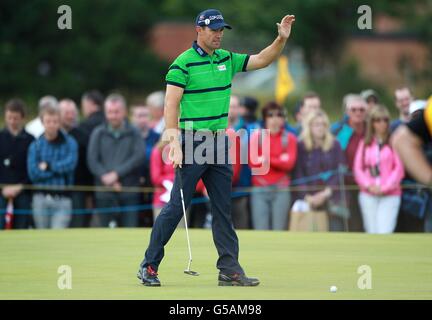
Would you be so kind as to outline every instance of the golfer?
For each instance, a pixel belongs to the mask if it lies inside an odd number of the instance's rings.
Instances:
[[[398,153],[407,171],[420,183],[432,187],[432,166],[428,161],[423,149],[423,146],[432,142],[432,95],[428,101],[427,105],[423,112],[417,117],[413,119],[405,125],[399,127],[393,135],[393,139],[392,140],[393,146]]]
[[[171,237],[183,215],[180,191],[182,185],[186,209],[189,206],[197,183],[201,177],[205,185],[211,202],[213,239],[219,255],[217,266],[219,272],[218,285],[237,286],[257,286],[260,280],[247,277],[238,260],[239,252],[238,239],[232,223],[231,208],[231,198],[232,168],[229,162],[219,163],[220,152],[227,158],[228,152],[227,136],[223,139],[228,122],[228,113],[232,79],[236,73],[265,68],[277,59],[290,35],[292,25],[295,20],[294,15],[287,15],[277,25],[278,35],[273,43],[256,55],[238,54],[220,48],[225,28],[231,29],[218,10],[209,9],[200,13],[195,20],[197,40],[172,63],[166,76],[167,83],[164,114],[166,125],[164,137],[170,144],[169,157],[181,178],[176,177],[170,199],[154,223],[149,244],[137,275],[145,286],[160,286],[157,272],[164,255],[164,247]],[[211,148],[207,145],[203,154],[206,159],[214,159],[203,163],[195,159],[195,151],[202,150],[202,144],[212,142]]]

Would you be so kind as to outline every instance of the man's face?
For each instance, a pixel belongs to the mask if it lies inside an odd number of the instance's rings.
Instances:
[[[366,118],[366,113],[367,107],[365,102],[361,100],[352,100],[347,103],[347,113],[351,122],[354,124],[359,124],[364,122]]]
[[[303,110],[303,114],[306,115],[312,112],[320,110],[321,106],[321,102],[320,98],[316,97],[309,97],[311,98],[306,98],[304,101]]]
[[[224,32],[224,28],[213,30],[211,28],[207,27],[197,27],[196,29],[198,33],[198,37],[202,43],[204,43],[207,48],[213,50],[218,49],[221,47],[221,43],[223,36]]]
[[[152,120],[154,121],[158,121],[163,117],[164,113],[164,107],[163,107],[152,105],[153,106],[149,106],[150,111]]]
[[[233,122],[237,120],[239,116],[243,116],[245,111],[245,109],[244,107],[240,105],[240,102],[238,98],[239,97],[233,96],[230,98],[229,115],[230,121]]]
[[[94,104],[92,100],[84,98],[84,99],[81,100],[81,107],[83,116],[86,118],[96,111],[98,107]]]
[[[126,117],[126,107],[122,105],[122,103],[118,101],[108,101],[105,105],[105,116],[108,122],[113,128],[117,128],[121,127]]]
[[[51,137],[56,137],[61,126],[60,114],[49,114],[47,113],[43,115],[42,120],[43,125],[45,130],[45,134],[48,138]]]
[[[9,111],[7,110],[5,113],[5,121],[7,128],[11,131],[15,132],[20,131],[23,125],[24,119],[21,114],[22,113]]]
[[[67,101],[60,101],[59,106],[61,114],[61,124],[64,129],[69,130],[73,128],[77,125],[78,121],[78,114],[77,109],[75,104]]]
[[[405,89],[397,90],[395,92],[396,105],[400,112],[401,112],[405,114],[409,114],[409,106],[413,99],[410,92],[407,88],[403,88]]]
[[[151,116],[150,115],[150,111],[147,107],[143,106],[140,106],[133,108],[132,115],[132,122],[135,126],[141,130],[144,130],[150,127],[150,120]]]

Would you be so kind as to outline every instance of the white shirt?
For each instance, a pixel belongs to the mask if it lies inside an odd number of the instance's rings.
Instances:
[[[38,117],[27,123],[27,124],[25,127],[26,131],[30,134],[34,136],[36,139],[40,137],[44,132],[44,127],[39,117]]]

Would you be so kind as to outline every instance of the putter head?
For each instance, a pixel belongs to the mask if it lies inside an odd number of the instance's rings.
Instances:
[[[199,276],[199,273],[194,271],[188,270],[184,270],[184,273],[192,276]]]

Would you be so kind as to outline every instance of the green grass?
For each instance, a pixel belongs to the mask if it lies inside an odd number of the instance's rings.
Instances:
[[[136,277],[137,268],[149,240],[150,229],[100,229],[74,230],[70,229],[57,231],[8,231],[0,233],[0,299],[213,299],[414,299],[432,299],[432,234],[397,234],[384,236],[360,234],[325,233],[303,233],[240,231],[240,260],[248,275],[260,277],[261,286],[249,288],[217,286],[216,252],[210,230],[190,230],[194,259],[192,269],[200,272],[200,276],[194,277],[183,274],[188,259],[185,231],[181,229],[177,230],[166,248],[166,256],[159,270],[162,288],[150,288],[140,285]],[[57,283],[59,275],[57,271],[60,265],[72,266],[72,290],[58,290]],[[369,265],[372,269],[372,290],[361,290],[356,286],[360,275],[356,272],[360,265]],[[332,284],[338,287],[338,293],[330,293],[329,288]]]

